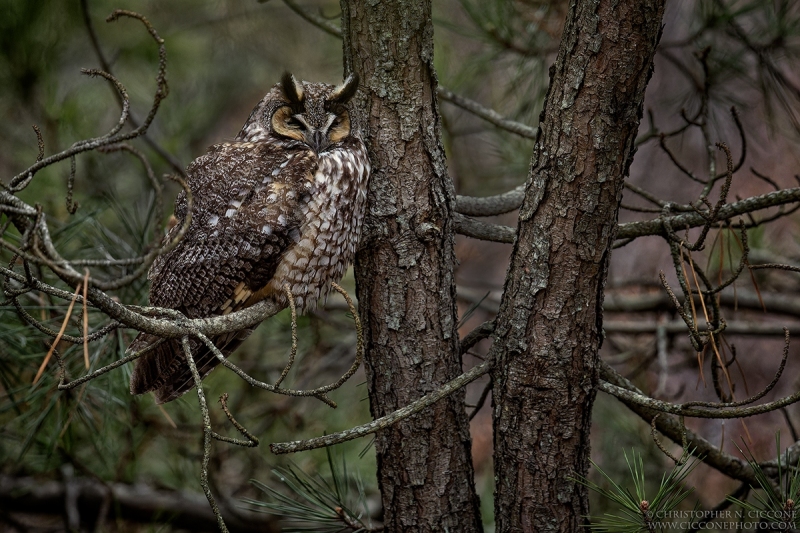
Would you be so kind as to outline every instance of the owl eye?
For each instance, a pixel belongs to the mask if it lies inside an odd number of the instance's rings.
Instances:
[[[307,129],[307,125],[300,114],[289,106],[282,106],[274,112],[271,120],[273,129],[278,135],[301,141],[305,140],[303,132]]]
[[[344,110],[337,114],[336,114],[331,123],[329,131],[330,138],[333,143],[339,142],[346,138],[350,133],[350,121],[348,112]]]

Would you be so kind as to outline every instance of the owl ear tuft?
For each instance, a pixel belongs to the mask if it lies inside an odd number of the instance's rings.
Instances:
[[[305,97],[304,91],[302,86],[291,73],[285,72],[281,79],[281,86],[285,97],[293,104],[299,104],[303,102]]]
[[[357,74],[351,73],[345,81],[340,85],[336,87],[328,98],[328,102],[336,104],[346,104],[355,94],[358,88],[359,78]]]

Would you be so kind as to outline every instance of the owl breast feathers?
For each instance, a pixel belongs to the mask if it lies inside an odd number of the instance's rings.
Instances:
[[[339,281],[355,254],[365,207],[370,166],[363,141],[351,130],[348,103],[357,90],[357,77],[351,76],[340,86],[298,82],[289,73],[258,104],[234,141],[217,145],[187,166],[188,183],[193,199],[190,225],[184,237],[174,249],[158,257],[149,271],[151,305],[179,310],[191,319],[228,314],[269,298],[285,304],[285,286],[290,290],[299,309],[308,310],[329,292],[331,283]],[[138,360],[130,382],[133,395],[154,391],[158,403],[172,401],[195,385],[178,339],[162,340],[155,336],[141,332],[127,350],[131,353],[154,346]],[[195,338],[189,341],[201,378],[220,362],[211,351]],[[252,328],[215,337],[211,341],[227,357],[252,332]],[[188,214],[186,194],[182,192],[175,201],[175,215],[179,222],[164,239],[173,239]]]

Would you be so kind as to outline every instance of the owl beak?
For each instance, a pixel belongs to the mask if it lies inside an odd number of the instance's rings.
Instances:
[[[325,132],[317,129],[312,130],[307,132],[306,135],[307,144],[318,154],[325,150],[331,144]]]

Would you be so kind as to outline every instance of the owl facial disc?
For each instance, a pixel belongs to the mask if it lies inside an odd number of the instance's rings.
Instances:
[[[303,142],[318,154],[343,140],[350,135],[350,118],[346,105],[356,92],[358,85],[358,77],[354,74],[350,75],[342,84],[334,88],[320,98],[307,95],[302,82],[298,82],[291,74],[287,73],[281,79],[280,89],[287,104],[277,108],[271,118],[272,129],[277,135]]]

